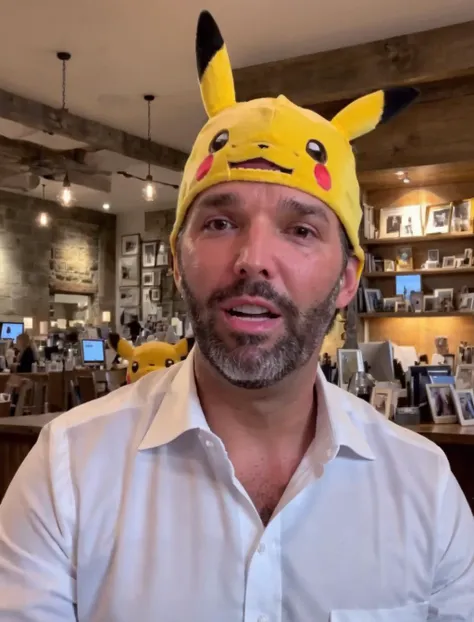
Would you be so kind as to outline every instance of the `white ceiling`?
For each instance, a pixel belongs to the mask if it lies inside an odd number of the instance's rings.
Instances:
[[[146,137],[146,106],[142,99],[144,93],[154,93],[157,97],[152,109],[153,140],[188,151],[204,119],[196,81],[194,51],[194,36],[197,17],[202,7],[211,10],[219,23],[235,67],[242,66],[340,47],[474,19],[474,4],[473,0],[336,0],[330,2],[295,0],[291,3],[280,0],[220,0],[168,2],[144,0],[44,0],[33,2],[22,0],[1,0],[0,41],[0,88],[59,107],[61,94],[61,66],[54,53],[63,49],[72,53],[68,74],[68,107],[72,112]],[[130,206],[136,207],[141,183],[114,177],[111,201],[114,210],[123,210]],[[97,193],[83,190],[81,201],[95,207],[102,201]],[[146,174],[145,164],[129,163],[127,171],[141,175]],[[163,189],[161,201],[168,204],[175,199],[176,193]],[[159,171],[158,177],[173,182],[180,177],[168,171]],[[104,156],[109,163],[110,154]]]

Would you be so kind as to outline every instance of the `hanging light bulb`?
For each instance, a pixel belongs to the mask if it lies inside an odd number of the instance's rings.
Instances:
[[[156,186],[153,180],[151,173],[151,164],[149,160],[148,165],[148,173],[145,179],[145,185],[142,191],[142,195],[145,201],[150,202],[155,201],[157,194]],[[147,135],[149,150],[151,154],[151,102],[153,102],[155,98],[153,95],[145,95],[144,99],[147,103],[148,116]]]
[[[66,172],[63,183],[62,187],[57,197],[58,203],[64,207],[68,208],[72,206],[75,202],[75,198],[72,191],[70,181]]]
[[[146,183],[142,190],[142,194],[145,201],[151,202],[156,199],[157,195],[156,187],[151,174],[150,174],[145,178]]]
[[[38,216],[37,221],[38,225],[42,227],[47,227],[49,224],[49,214],[45,212],[41,212]],[[45,184],[42,184],[42,200],[45,201]]]

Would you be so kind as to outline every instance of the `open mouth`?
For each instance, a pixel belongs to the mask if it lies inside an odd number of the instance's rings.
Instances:
[[[253,321],[260,321],[263,319],[278,319],[279,315],[269,310],[265,307],[257,305],[243,304],[225,310],[231,316]]]
[[[293,173],[293,169],[283,167],[263,158],[255,158],[246,161],[240,162],[229,162],[230,168],[246,169],[259,170],[271,170],[280,172],[289,175]]]

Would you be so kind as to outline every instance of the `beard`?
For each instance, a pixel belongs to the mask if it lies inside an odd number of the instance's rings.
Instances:
[[[240,279],[231,286],[215,291],[205,303],[199,301],[188,283],[180,265],[183,298],[188,308],[190,321],[196,342],[201,352],[214,369],[233,385],[248,389],[259,389],[272,386],[308,362],[315,352],[321,348],[324,338],[331,328],[337,311],[336,301],[340,288],[340,278],[323,301],[316,302],[306,311],[300,311],[289,298],[277,293],[267,281],[254,281],[247,279]],[[219,336],[216,326],[216,316],[219,305],[227,299],[241,296],[253,296],[263,298],[276,306],[284,323],[284,332],[273,345],[265,348],[265,344],[270,338],[266,335],[257,335],[235,332],[229,334],[235,344],[232,348]]]

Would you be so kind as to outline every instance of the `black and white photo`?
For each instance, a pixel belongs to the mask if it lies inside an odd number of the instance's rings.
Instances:
[[[434,423],[455,423],[457,420],[456,410],[450,384],[427,384],[426,389],[428,400],[430,406],[432,417]]]
[[[157,245],[156,241],[152,242],[143,242],[142,247],[142,267],[147,268],[151,268],[155,267],[156,263]]]
[[[155,273],[152,271],[147,270],[142,272],[142,283],[143,287],[153,287],[155,284]]]
[[[134,256],[139,255],[140,239],[140,234],[131,234],[129,235],[123,235],[121,241],[121,255],[125,257]]]
[[[471,218],[471,200],[466,200],[454,203],[453,205],[452,222],[451,231],[458,233],[466,233],[472,231]]]
[[[121,287],[119,290],[119,302],[121,307],[139,307],[139,293],[140,291],[138,287]]]
[[[450,229],[451,211],[452,210],[451,205],[443,205],[429,206],[427,210],[427,219],[425,233],[429,235],[432,234],[444,234],[449,233]]]
[[[120,286],[138,286],[140,282],[139,276],[140,272],[139,263],[138,259],[139,259],[138,255],[134,256],[126,257],[120,257]]]
[[[169,246],[163,242],[159,242],[156,263],[157,266],[169,266]]]

